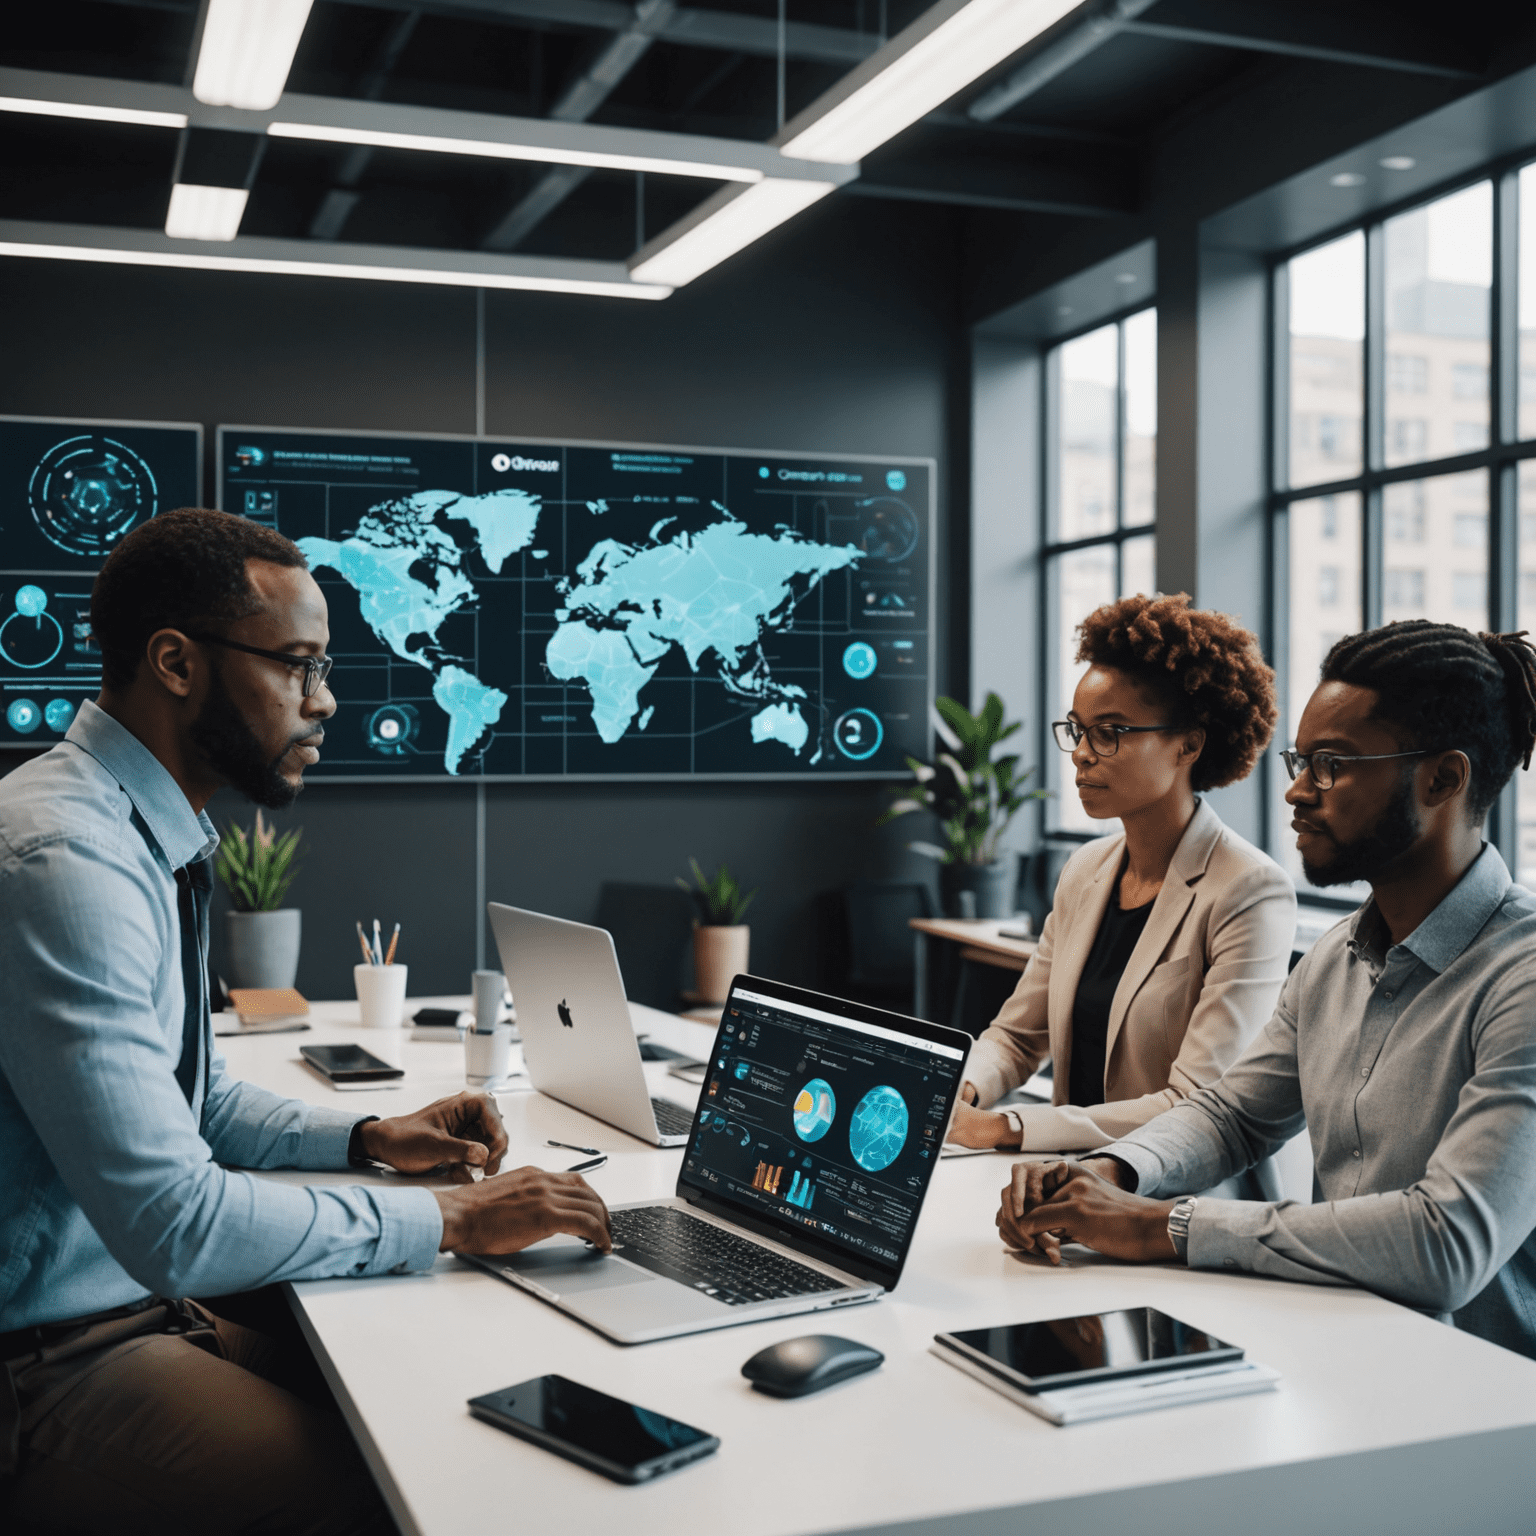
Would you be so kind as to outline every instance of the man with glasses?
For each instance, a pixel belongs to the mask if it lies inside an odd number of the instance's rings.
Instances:
[[[127,534],[94,582],[90,620],[103,671],[100,698],[83,702],[63,742],[0,780],[0,971],[7,993],[0,1044],[0,1523],[73,1530],[361,1531],[394,1529],[306,1351],[239,1320],[281,1325],[283,1314],[244,1294],[285,1280],[427,1271],[442,1249],[507,1252],[561,1231],[610,1247],[605,1206],[579,1176],[524,1169],[496,1175],[508,1142],[492,1100],[465,1093],[391,1120],[308,1106],[230,1079],[211,1036],[206,981],[211,858],[219,842],[204,807],[225,784],[268,808],[293,802],[333,715],[326,603],[296,546],[267,527],[216,511],[167,512]],[[412,1174],[443,1167],[463,1181],[452,1190],[374,1185],[306,1187],[257,1179],[240,1168],[346,1169],[375,1161]]]
[[[1501,1345],[1536,1357],[1536,896],[1513,884],[1499,853],[1483,840],[1484,819],[1518,765],[1528,767],[1536,737],[1536,651],[1519,635],[1475,635],[1458,627],[1414,620],[1345,638],[1332,648],[1284,761],[1293,779],[1286,794],[1305,874],[1315,886],[1369,882],[1371,898],[1318,942],[1290,976],[1270,1024],[1223,1078],[1080,1163],[1018,1166],[997,1218],[1005,1242],[1059,1261],[1061,1242],[1075,1241],[1129,1262],[1173,1261],[1316,1283],[1353,1283],[1437,1315]],[[1305,1127],[1315,1156],[1314,1203],[1226,1201],[1190,1197],[1273,1152]]]

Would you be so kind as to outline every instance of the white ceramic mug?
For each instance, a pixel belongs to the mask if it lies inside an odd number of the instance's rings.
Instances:
[[[402,1025],[406,992],[408,966],[401,964],[382,966],[360,964],[353,967],[362,1025],[368,1028],[398,1028]]]
[[[466,1063],[466,1085],[473,1089],[484,1089],[497,1087],[508,1077],[513,1028],[510,1023],[500,1023],[490,1032],[471,1030],[464,1035]]]

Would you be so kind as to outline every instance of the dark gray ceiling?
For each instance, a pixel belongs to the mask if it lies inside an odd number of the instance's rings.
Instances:
[[[1430,74],[1474,88],[1523,61],[1536,7],[1499,0],[1287,0],[1090,0],[1047,35],[866,162],[862,176],[838,194],[974,207],[1051,220],[1101,220],[1137,211],[1148,156],[1161,138],[1215,97],[1242,91],[1245,79],[1280,58],[1341,65],[1367,73]],[[296,92],[766,141],[778,128],[778,0],[707,0],[707,4],[604,0],[317,0],[288,84]],[[242,234],[619,259],[709,194],[714,184],[650,175],[641,197],[632,174],[273,140],[260,161]],[[177,132],[0,113],[0,217],[161,228],[179,147]],[[0,38],[0,66],[180,84],[189,82],[199,0],[51,0],[12,7]],[[784,108],[792,117],[925,8],[927,0],[788,0]]]

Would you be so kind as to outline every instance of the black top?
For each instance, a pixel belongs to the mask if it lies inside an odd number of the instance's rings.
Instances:
[[[1069,1102],[1077,1106],[1090,1106],[1104,1102],[1107,1030],[1113,997],[1132,953],[1142,933],[1155,900],[1128,911],[1119,906],[1118,882],[1083,969],[1074,1001],[1072,1047],[1070,1061]]]

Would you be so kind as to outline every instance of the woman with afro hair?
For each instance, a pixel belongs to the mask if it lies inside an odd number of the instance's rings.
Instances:
[[[1119,820],[1124,831],[1086,844],[1066,863],[1038,947],[1012,996],[972,1052],[950,1139],[966,1145],[1065,1151],[1105,1146],[1223,1075],[1272,1014],[1288,969],[1296,918],[1295,888],[1280,866],[1226,827],[1201,792],[1243,780],[1270,739],[1277,716],[1273,677],[1253,634],[1222,614],[1196,609],[1181,595],[1129,597],[1094,610],[1080,627],[1077,660],[1088,664],[1067,719],[1052,725],[1058,746],[1071,753],[1077,791],[1090,818]],[[1054,1064],[1053,1102],[987,1110],[1049,1058]]]

